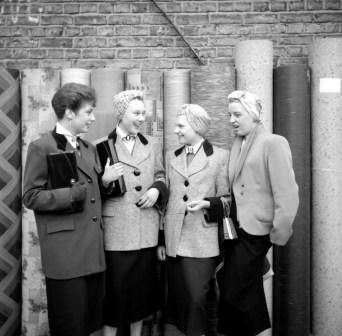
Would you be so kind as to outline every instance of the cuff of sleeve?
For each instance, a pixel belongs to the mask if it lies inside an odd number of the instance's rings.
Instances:
[[[221,223],[223,218],[223,206],[220,197],[209,197],[204,199],[204,200],[209,201],[210,205],[209,209],[207,209],[207,221],[210,222],[214,222]]]
[[[165,246],[165,239],[164,230],[159,230],[158,237],[158,245],[161,246]]]
[[[162,208],[164,208],[166,204],[168,199],[169,193],[168,189],[165,183],[161,181],[155,181],[150,187],[149,189],[154,188],[156,188],[159,192],[159,196],[155,204]]]

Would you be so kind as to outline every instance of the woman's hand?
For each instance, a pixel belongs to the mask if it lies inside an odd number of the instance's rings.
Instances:
[[[166,259],[166,250],[165,246],[158,246],[157,251],[157,256],[160,261],[165,261]]]
[[[188,203],[187,204],[187,211],[192,212],[198,211],[202,209],[206,209],[210,207],[210,202],[205,200],[195,200],[197,201],[192,201]]]
[[[109,184],[114,181],[118,180],[120,176],[124,175],[124,167],[122,163],[116,163],[112,165],[110,165],[110,160],[108,157],[106,164],[103,176],[102,177],[102,184],[104,187],[108,187]]]
[[[159,196],[159,190],[156,188],[151,188],[148,190],[142,195],[137,203],[137,206],[143,209],[144,208],[148,208],[153,206],[156,202]]]

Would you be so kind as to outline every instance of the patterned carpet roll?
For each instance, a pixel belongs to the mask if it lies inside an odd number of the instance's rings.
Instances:
[[[209,114],[212,120],[208,134],[208,138],[213,144],[227,149],[231,147],[233,140],[232,130],[229,122],[228,111],[228,102],[227,97],[230,92],[234,91],[235,87],[235,72],[234,68],[226,66],[214,66],[209,67],[197,67],[191,71],[191,103],[201,105]]]
[[[22,295],[23,299],[22,312],[22,335],[29,336],[40,336],[48,334],[48,327],[46,298],[45,279],[41,270],[41,262],[40,249],[34,216],[32,211],[24,208],[22,218],[22,248],[23,270]],[[55,118],[51,103],[51,99],[58,88],[60,83],[59,71],[50,69],[31,69],[22,71],[21,95],[22,101],[22,165],[25,165],[26,156],[29,143],[37,138],[42,134],[52,129],[55,123]]]
[[[15,70],[7,70],[0,67],[0,335],[12,336],[20,334],[21,290],[21,175],[21,148],[20,133],[21,132],[20,105],[19,72]]]
[[[110,133],[116,124],[116,117],[113,112],[113,96],[118,93],[124,90],[124,73],[122,70],[114,68],[102,68],[92,70],[91,75],[91,86],[95,89],[97,98],[96,105],[94,112],[96,120],[91,127],[89,131],[84,137],[90,141],[93,141]]]
[[[183,104],[190,103],[190,70],[176,69],[172,70],[166,71],[164,73],[164,152],[178,148],[180,146],[178,143],[177,136],[173,133],[176,125],[176,120],[177,112]]]
[[[71,68],[67,69],[63,69],[61,72],[61,86],[62,86],[67,83],[72,83],[70,82],[82,84],[89,86],[91,85],[90,80],[90,71],[85,69],[75,68]]]
[[[163,115],[162,92],[162,73],[158,70],[148,70],[132,69],[127,71],[126,76],[126,90],[135,89],[143,91],[146,111],[146,120],[141,133],[156,137],[163,144]]]

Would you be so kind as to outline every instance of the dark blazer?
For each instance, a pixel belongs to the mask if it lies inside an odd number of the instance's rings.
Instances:
[[[51,181],[48,174],[47,157],[48,153],[58,153],[68,150],[74,150],[65,137],[58,134],[54,130],[29,144],[24,177],[23,204],[34,211],[38,232],[41,250],[43,272],[47,277],[57,279],[69,279],[99,272],[105,271],[105,260],[104,255],[101,204],[100,192],[98,182],[98,176],[101,172],[101,168],[97,162],[96,150],[91,144],[83,140],[80,141],[80,156],[76,154],[79,180],[85,182],[87,187],[87,192],[82,211],[75,211],[71,201],[70,188],[51,189]]]
[[[240,154],[240,150],[242,141],[241,137],[236,137],[233,144],[229,162],[229,177],[230,185],[234,195],[237,209],[237,218],[241,227],[250,234],[257,235],[263,235],[270,234],[271,242],[278,245],[285,245],[292,234],[292,224],[296,215],[299,203],[298,192],[298,187],[296,182],[292,164],[291,150],[287,141],[284,137],[270,133],[260,123],[247,138],[246,142]]]

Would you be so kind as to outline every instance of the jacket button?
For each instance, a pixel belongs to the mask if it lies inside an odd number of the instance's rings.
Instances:
[[[90,179],[87,180],[88,183],[92,183],[92,180]]]
[[[92,219],[94,222],[97,221],[97,216],[93,216],[95,217],[92,217]]]
[[[246,186],[243,184],[240,186],[243,188]]]
[[[184,202],[188,201],[188,197],[189,196],[185,195],[183,197]]]
[[[95,201],[95,198],[91,198],[90,202],[93,203],[95,203],[96,199]]]
[[[244,194],[244,192],[241,192],[240,195],[243,196]]]
[[[187,188],[189,186],[189,182],[190,181],[186,180],[185,179],[184,184]]]
[[[135,189],[137,191],[141,191],[142,190],[142,186],[136,186]]]
[[[141,174],[140,170],[134,170],[133,174],[136,176],[140,176]]]

